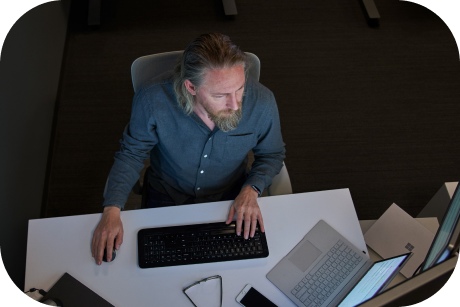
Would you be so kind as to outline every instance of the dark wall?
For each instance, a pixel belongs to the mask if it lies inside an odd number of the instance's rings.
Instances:
[[[3,44],[0,62],[0,138],[1,142],[0,151],[0,241],[2,259],[6,269],[14,283],[22,290],[24,282],[28,220],[40,217],[54,112],[67,30],[67,18],[70,0],[49,2],[32,9],[21,17],[10,30]]]

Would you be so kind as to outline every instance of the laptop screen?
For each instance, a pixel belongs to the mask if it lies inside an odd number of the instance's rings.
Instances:
[[[410,253],[401,255],[374,263],[367,272],[347,295],[339,305],[339,307],[356,306],[370,299],[381,291],[389,283],[402,267],[402,266],[409,257]]]

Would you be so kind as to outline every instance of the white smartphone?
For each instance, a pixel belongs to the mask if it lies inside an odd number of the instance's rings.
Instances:
[[[241,305],[247,307],[258,307],[262,306],[271,307],[277,307],[277,305],[276,305],[268,299],[257,290],[249,284],[248,283],[238,295],[235,300]]]

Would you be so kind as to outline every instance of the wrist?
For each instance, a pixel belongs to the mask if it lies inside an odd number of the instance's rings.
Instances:
[[[253,185],[251,185],[251,188],[256,192],[258,197],[262,196],[261,195],[261,191],[257,186]]]
[[[258,188],[253,185],[247,185],[242,188],[247,191],[257,197],[261,196],[260,195],[260,193],[258,189]]]
[[[103,212],[103,213],[110,212],[118,212],[118,214],[121,210],[121,207],[120,207],[116,205],[108,205],[104,207]]]

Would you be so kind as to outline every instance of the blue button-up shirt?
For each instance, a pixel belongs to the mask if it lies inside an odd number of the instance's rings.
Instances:
[[[124,131],[120,149],[115,155],[115,161],[108,178],[104,205],[115,205],[123,208],[131,190],[144,166],[144,161],[150,156],[150,164],[149,181],[152,187],[161,192],[169,194],[178,205],[193,197],[198,202],[217,201],[245,177],[244,185],[255,185],[261,192],[270,185],[273,177],[280,171],[285,155],[285,148],[282,138],[278,110],[273,93],[257,81],[248,79],[245,85],[245,93],[242,104],[242,118],[236,130],[224,132],[216,128],[212,132],[196,114],[186,115],[178,103],[174,92],[172,78],[167,78],[162,81],[153,82],[136,93],[134,98],[130,122]],[[254,163],[247,174],[247,155],[252,150],[254,154]]]

